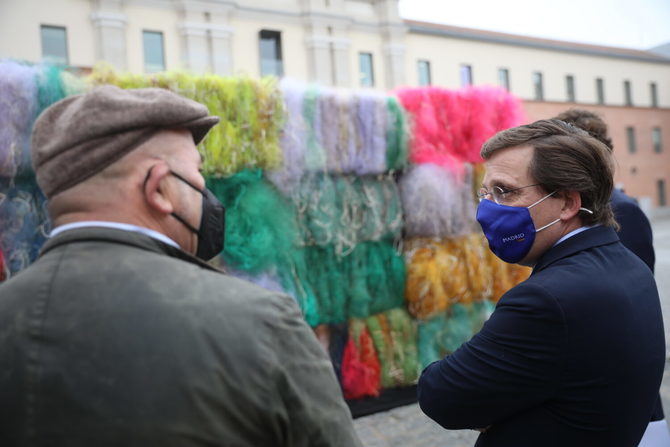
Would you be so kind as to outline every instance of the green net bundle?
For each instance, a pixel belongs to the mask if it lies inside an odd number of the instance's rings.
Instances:
[[[160,87],[168,89],[206,105],[211,114],[221,117],[221,122],[211,130],[204,142],[200,144],[199,149],[203,157],[203,173],[207,176],[225,176],[246,168],[276,168],[282,164],[282,155],[279,143],[282,126],[285,118],[282,96],[275,79],[270,77],[261,79],[222,77],[210,74],[196,75],[180,72],[168,72],[149,75],[137,75],[125,73],[117,73],[107,67],[96,67],[88,80],[94,85],[111,84],[124,88]]]
[[[418,377],[419,369],[417,345],[416,323],[403,308],[396,308],[383,313],[372,316],[366,319],[367,326],[378,354],[381,366],[381,382],[382,388],[414,384]]]
[[[273,266],[283,264],[292,253],[298,250],[299,235],[294,209],[270,184],[265,181],[260,170],[244,170],[232,176],[217,178],[208,177],[206,181],[207,186],[225,206],[226,210],[225,241],[222,256],[228,266],[252,273],[259,273]]]
[[[332,246],[320,247],[306,247],[292,258],[290,265],[279,266],[279,272],[292,282],[287,288],[298,297],[298,301],[315,302],[317,318],[307,321],[312,325],[341,323],[352,317],[363,318],[402,305],[405,276],[404,261],[389,241],[359,243],[347,256],[340,257]]]
[[[348,254],[360,242],[399,237],[402,226],[402,209],[397,186],[392,176],[387,175],[376,177],[331,176],[326,174],[319,173],[305,176],[291,196],[299,215],[304,245],[334,246],[337,254],[341,256]]]

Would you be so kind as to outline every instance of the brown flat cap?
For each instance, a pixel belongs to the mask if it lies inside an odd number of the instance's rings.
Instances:
[[[102,170],[139,146],[160,129],[175,128],[187,129],[192,133],[194,141],[197,145],[220,119],[215,116],[209,116],[206,106],[164,89],[150,88],[125,90],[111,85],[97,87],[85,94],[68,97],[47,108],[38,118],[34,126],[32,137],[32,161],[38,183],[47,198],[51,197],[83,181]]]

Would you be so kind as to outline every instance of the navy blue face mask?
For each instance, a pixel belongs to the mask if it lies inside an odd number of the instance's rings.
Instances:
[[[527,207],[516,207],[501,205],[487,199],[481,200],[477,210],[477,218],[488,241],[491,251],[502,260],[509,263],[516,263],[522,260],[529,252],[534,242],[536,233],[543,230],[561,220],[557,219],[538,229],[535,228],[529,209],[547,199],[555,193],[554,191]]]

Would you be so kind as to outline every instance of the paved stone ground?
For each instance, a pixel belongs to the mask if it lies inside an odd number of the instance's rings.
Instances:
[[[469,447],[474,445],[478,433],[470,430],[449,431],[442,428],[424,415],[417,405],[411,405],[361,418],[355,420],[355,427],[364,445],[368,447]],[[670,359],[670,217],[652,221],[654,232],[654,243],[656,255],[656,278],[660,294],[665,326],[667,353],[666,357]],[[670,361],[666,365],[661,392],[665,414],[670,416]]]

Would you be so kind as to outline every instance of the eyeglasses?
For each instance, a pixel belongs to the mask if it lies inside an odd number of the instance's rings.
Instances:
[[[534,186],[538,186],[541,184],[534,184],[512,189],[506,189],[499,186],[493,187],[492,191],[488,191],[485,187],[481,187],[477,195],[481,202],[486,196],[490,195],[495,203],[500,204],[505,201],[509,199],[510,193],[526,188]]]

